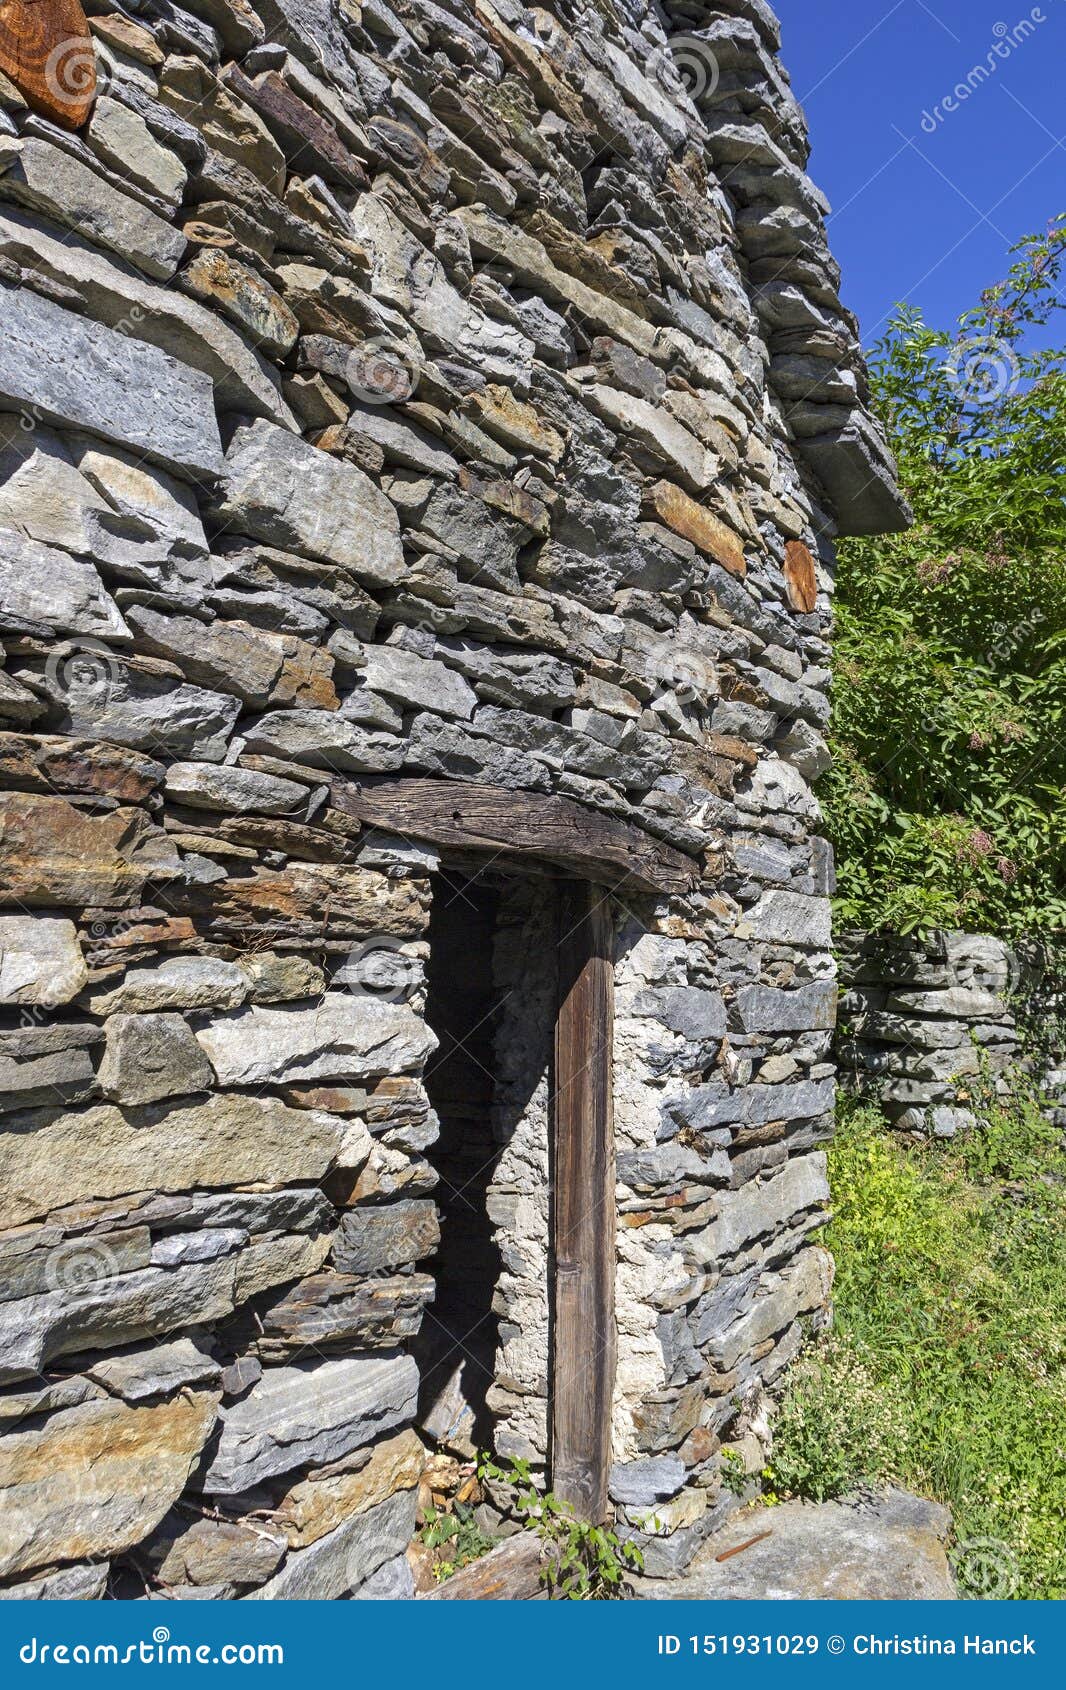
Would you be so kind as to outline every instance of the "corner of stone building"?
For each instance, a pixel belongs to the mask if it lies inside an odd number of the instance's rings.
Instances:
[[[440,1223],[427,977],[434,884],[449,856],[417,823],[359,819],[374,793],[416,780],[564,801],[685,863],[693,891],[658,895],[616,874],[617,1371],[611,1492],[623,1529],[642,1535],[650,1571],[679,1571],[722,1515],[719,1447],[761,1448],[761,1403],[828,1302],[825,1154],[834,1096],[830,859],[812,786],[826,766],[832,539],[907,521],[825,235],[826,203],[806,175],[807,139],[765,0],[523,8],[510,0],[187,0],[162,12],[88,18],[99,95],[76,123],[72,88],[28,78],[0,40],[0,1325],[0,1596],[407,1597],[426,1418],[414,1349],[432,1314]],[[548,1071],[503,1016],[489,1213],[503,1255],[493,1399],[498,1446],[548,1463]],[[543,925],[527,889],[503,912],[497,967],[540,1003]]]

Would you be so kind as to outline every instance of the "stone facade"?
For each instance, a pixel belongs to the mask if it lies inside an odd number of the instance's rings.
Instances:
[[[845,934],[840,941],[841,1015],[837,1045],[841,1082],[849,1091],[879,1100],[891,1121],[902,1129],[946,1138],[973,1127],[979,1121],[980,1095],[988,1085],[1004,1094],[1012,1088],[1012,1075],[1022,1070],[1043,1096],[1052,1119],[1066,1127],[1066,997],[1061,956],[1035,942],[1014,948],[994,936],[942,931],[923,939],[860,933]]]
[[[648,1571],[677,1572],[720,1516],[719,1446],[751,1447],[759,1400],[827,1303],[824,1156],[833,1100],[830,858],[810,784],[826,763],[832,537],[905,521],[824,233],[825,202],[804,173],[808,145],[765,0],[561,1],[552,12],[492,0],[90,0],[100,94],[84,127],[59,127],[0,80],[0,1595],[403,1596],[421,1460],[418,1345],[432,1318],[438,1233],[427,938],[440,856],[417,826],[362,826],[344,796],[417,776],[566,801],[679,855],[694,889],[657,897],[624,868],[606,875],[617,915],[618,1366],[612,1493],[629,1532],[656,1506]],[[531,1008],[496,1025],[495,1162],[485,1199],[501,1263],[492,1411],[498,1448],[547,1462],[549,1040],[523,1036],[550,995],[551,952],[534,882],[503,878],[497,963]]]

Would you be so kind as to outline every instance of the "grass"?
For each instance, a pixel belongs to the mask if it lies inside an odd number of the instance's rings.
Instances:
[[[1066,1160],[1060,1138],[1021,1087],[1010,1107],[984,1100],[980,1130],[948,1145],[907,1143],[887,1128],[878,1110],[844,1102],[829,1165],[835,1214],[825,1240],[837,1260],[834,1331],[792,1368],[778,1418],[769,1484],[773,1492],[824,1500],[868,1483],[895,1482],[948,1503],[954,1512],[956,1573],[966,1594],[1051,1599],[1066,1598]]]

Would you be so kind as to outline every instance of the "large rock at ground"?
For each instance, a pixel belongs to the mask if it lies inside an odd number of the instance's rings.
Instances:
[[[411,1357],[396,1355],[384,1357],[355,1357],[269,1369],[246,1397],[222,1411],[222,1430],[216,1451],[202,1479],[202,1489],[209,1495],[236,1495],[265,1479],[310,1463],[323,1465],[337,1460],[414,1417],[418,1385],[418,1369]]]
[[[196,1035],[222,1085],[275,1084],[326,1078],[354,1081],[415,1068],[433,1051],[436,1041],[422,1019],[404,1004],[379,1001],[367,995],[327,993],[318,1002],[300,1008],[246,1007],[218,1019]]]
[[[141,1191],[149,1184],[164,1192],[260,1183],[272,1186],[321,1179],[339,1152],[344,1128],[341,1120],[319,1112],[290,1109],[273,1099],[217,1094],[193,1106],[155,1106],[135,1111],[102,1105],[53,1117],[43,1110],[7,1117],[0,1144],[0,1226],[17,1226],[60,1206]]]
[[[28,915],[1,915],[0,920],[0,1004],[56,1006],[69,1002],[87,981],[87,971],[74,924],[65,919]]]
[[[643,1583],[639,1595],[651,1599],[715,1601],[744,1600],[955,1600],[957,1595],[945,1548],[952,1524],[948,1509],[898,1490],[871,1499],[819,1505],[793,1501],[769,1511],[741,1514],[707,1543],[686,1575],[678,1580]],[[747,1543],[752,1545],[722,1561],[718,1557]]]
[[[337,565],[373,587],[395,585],[404,570],[398,519],[391,502],[362,471],[263,421],[237,429],[226,456],[226,475],[217,512],[218,519],[236,532]]]
[[[136,1408],[109,1397],[80,1404],[26,1430],[15,1430],[0,1442],[0,1577],[90,1557],[112,1555],[138,1542],[153,1529],[181,1492],[214,1423],[218,1392],[188,1389],[165,1402]]]
[[[244,1586],[262,1584],[276,1569],[287,1548],[285,1537],[259,1520],[250,1522],[191,1518],[177,1510],[166,1518],[144,1551],[161,1584],[173,1586],[222,1587],[228,1591]]]
[[[0,409],[21,410],[34,419],[86,431],[128,447],[185,476],[214,478],[224,469],[210,378],[151,346],[71,312],[26,289],[3,290],[4,334],[0,341]]]

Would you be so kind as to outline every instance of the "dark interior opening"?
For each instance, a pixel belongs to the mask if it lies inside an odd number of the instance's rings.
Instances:
[[[496,1022],[504,992],[494,984],[494,952],[499,900],[499,890],[484,881],[449,872],[433,877],[429,941],[427,1021],[441,1043],[427,1065],[425,1085],[440,1122],[440,1138],[428,1153],[441,1179],[435,1193],[440,1213],[441,1241],[431,1268],[437,1281],[436,1300],[427,1313],[415,1347],[422,1377],[419,1412],[422,1429],[435,1440],[460,1451],[490,1447],[491,1418],[486,1399],[493,1382],[499,1323],[492,1305],[502,1264],[487,1211],[486,1193],[499,1152],[493,1130]]]

